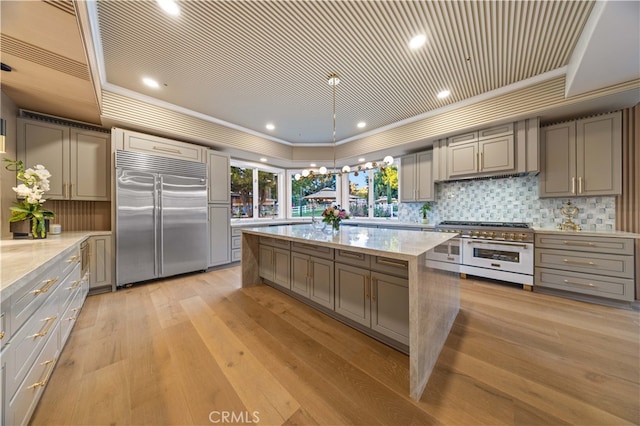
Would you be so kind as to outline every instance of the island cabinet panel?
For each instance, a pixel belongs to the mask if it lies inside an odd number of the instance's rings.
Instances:
[[[378,332],[405,344],[409,345],[409,301],[408,280],[376,272],[371,272],[371,328]]]
[[[291,252],[291,290],[319,304],[332,310],[334,309],[334,265],[332,260],[319,258],[302,253]]]
[[[308,255],[296,252],[291,252],[291,290],[308,298],[309,290],[309,284],[310,256]]]
[[[266,244],[260,244],[259,249],[259,273],[262,278],[274,284],[278,285],[287,289],[291,289],[290,270],[290,251],[286,249],[274,247]],[[264,240],[268,243],[271,241]]]
[[[335,280],[335,311],[340,314],[369,328],[371,324],[371,312],[369,300],[369,288],[370,274],[369,270],[339,263],[336,263],[335,270],[336,279]]]

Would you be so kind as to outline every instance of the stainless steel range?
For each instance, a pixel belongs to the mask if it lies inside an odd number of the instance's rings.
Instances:
[[[531,289],[533,284],[534,262],[534,232],[529,223],[517,222],[485,222],[463,221],[444,221],[436,226],[436,230],[442,232],[452,232],[460,234],[460,272],[463,277],[467,274],[521,284],[527,289]]]

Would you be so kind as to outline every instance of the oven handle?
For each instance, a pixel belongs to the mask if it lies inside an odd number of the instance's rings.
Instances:
[[[506,246],[519,247],[525,249],[526,249],[530,246],[528,244],[524,244],[508,243],[504,242],[488,241],[482,241],[475,240],[471,241],[468,241],[468,244],[482,244],[501,245]]]

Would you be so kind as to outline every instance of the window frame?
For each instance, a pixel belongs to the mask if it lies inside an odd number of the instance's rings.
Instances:
[[[253,217],[245,218],[232,218],[231,221],[271,221],[285,218],[282,200],[285,200],[285,189],[282,183],[286,175],[286,170],[284,169],[253,162],[231,159],[229,167],[248,168],[252,169],[252,180],[253,188],[252,211]],[[276,174],[278,179],[277,190],[277,197],[278,202],[277,217],[259,217],[259,194],[258,171],[266,172]],[[232,208],[231,200],[228,208]],[[229,191],[232,191],[230,186]]]

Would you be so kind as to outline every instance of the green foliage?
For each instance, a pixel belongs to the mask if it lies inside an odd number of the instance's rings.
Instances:
[[[427,214],[431,209],[431,204],[432,203],[428,202],[421,206],[420,211],[422,215],[422,216],[425,220],[427,218]]]

